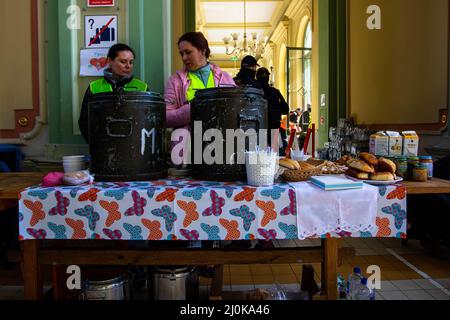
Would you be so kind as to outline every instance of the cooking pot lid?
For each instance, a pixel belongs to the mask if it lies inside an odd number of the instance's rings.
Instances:
[[[154,271],[157,273],[168,274],[178,274],[192,272],[194,268],[195,267],[182,266],[178,266],[170,267],[158,266],[160,267],[155,267]]]
[[[92,95],[90,102],[117,101],[119,97],[124,101],[135,100],[147,100],[151,102],[155,102],[164,103],[164,99],[160,93],[152,92],[143,92],[134,91],[130,92],[121,92],[123,93],[115,92],[111,92],[95,94]]]
[[[220,87],[216,88],[211,88],[207,89],[197,90],[195,95],[195,99],[210,98],[227,96],[236,95],[234,94],[244,95],[248,94],[253,95],[257,95],[264,96],[264,91],[261,89],[250,87]]]

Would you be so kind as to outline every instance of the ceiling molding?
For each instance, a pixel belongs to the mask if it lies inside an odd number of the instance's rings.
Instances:
[[[276,29],[282,21],[288,20],[288,18],[285,14],[291,2],[290,0],[285,0],[283,3],[282,7],[276,18],[276,22],[271,24],[277,27],[275,27],[275,28],[269,36],[268,41],[272,41],[272,39],[275,33]]]
[[[310,0],[301,0],[299,1],[291,1],[287,9],[285,14],[290,18],[293,18],[297,16],[295,15],[298,15],[302,9]]]
[[[208,23],[203,25],[203,28],[208,29],[218,29],[222,30],[223,29],[227,29],[244,28],[244,23]],[[258,29],[269,29],[273,26],[269,23],[246,23],[247,29],[257,28]]]
[[[225,2],[243,2],[243,0],[200,0],[197,2],[204,3],[213,3],[220,2],[218,3]],[[247,3],[252,2],[282,2],[286,0],[246,0]]]
[[[286,19],[279,22],[279,23],[275,29],[271,38],[272,41],[275,42],[283,42],[287,43],[287,36],[289,24],[289,21],[287,17],[286,18]]]

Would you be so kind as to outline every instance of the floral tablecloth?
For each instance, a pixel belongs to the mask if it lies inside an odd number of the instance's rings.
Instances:
[[[92,239],[115,240],[190,240],[299,239],[297,224],[297,216],[302,213],[297,204],[296,188],[283,183],[268,187],[254,188],[244,184],[167,179],[153,182],[103,183],[76,187],[43,188],[38,186],[29,188],[21,192],[19,202],[19,227],[21,240],[40,239]],[[372,232],[349,232],[338,228],[326,234],[315,234],[310,238],[345,237],[385,237],[406,238],[406,189],[400,185],[378,187],[378,199],[376,221],[376,226]]]

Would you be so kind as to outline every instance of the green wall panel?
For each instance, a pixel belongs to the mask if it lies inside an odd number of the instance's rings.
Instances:
[[[318,148],[321,149],[328,140],[328,129],[329,125],[328,110],[330,106],[330,43],[330,0],[318,0],[319,30],[319,101],[316,102],[319,107],[318,141]],[[326,96],[326,104],[322,106],[321,101],[322,94]],[[321,123],[321,119],[323,119],[323,123]]]

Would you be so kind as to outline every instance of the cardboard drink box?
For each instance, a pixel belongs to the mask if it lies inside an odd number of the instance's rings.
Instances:
[[[402,131],[403,141],[403,156],[416,156],[418,155],[419,143],[419,138],[418,134],[414,131],[404,131],[403,133]]]
[[[383,156],[385,157],[389,155],[389,137],[383,132],[379,132],[370,136],[370,153],[371,153],[377,156]]]
[[[390,157],[394,157],[401,156],[403,152],[403,138],[400,133],[392,131],[386,131],[389,140],[388,145],[388,156]]]

